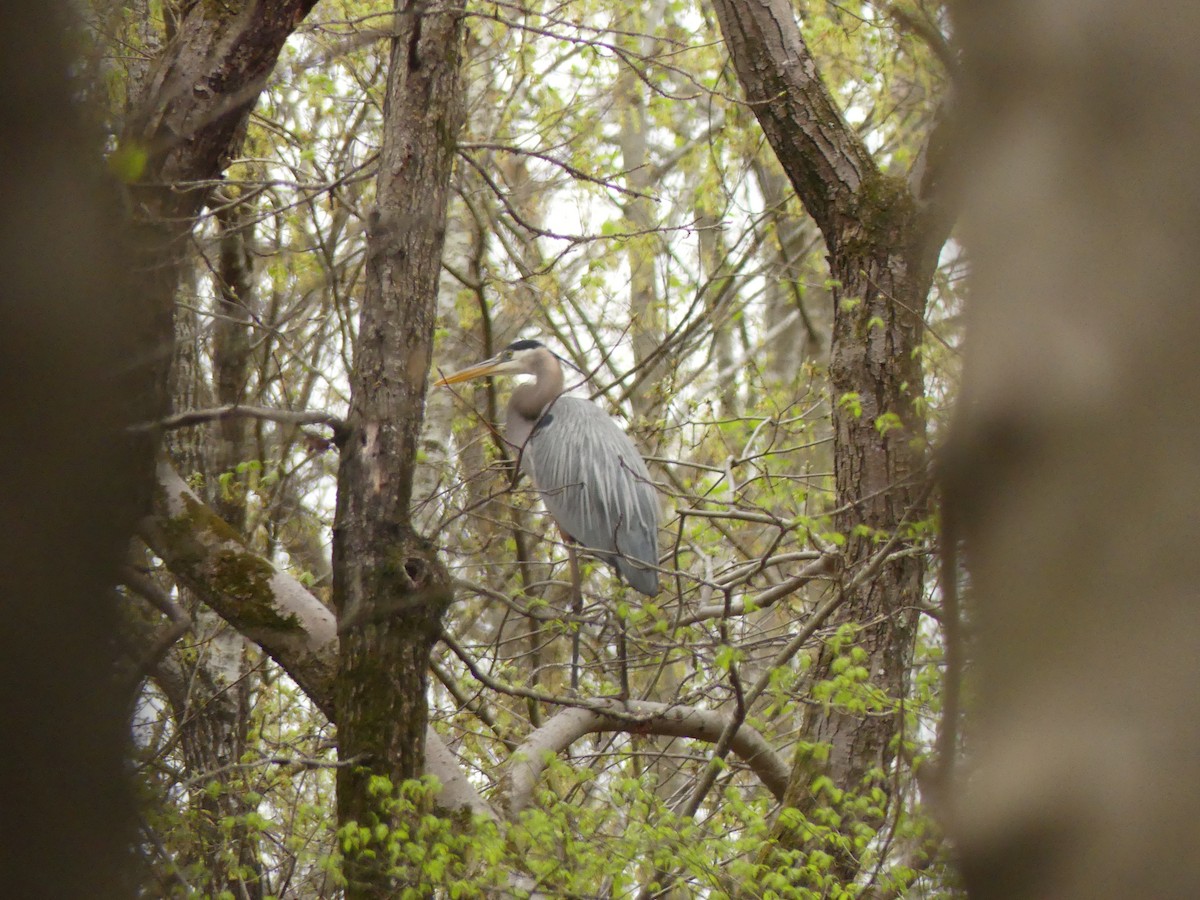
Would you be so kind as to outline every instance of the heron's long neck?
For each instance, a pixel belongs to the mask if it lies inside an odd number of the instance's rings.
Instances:
[[[533,370],[536,380],[532,383],[519,385],[513,392],[510,402],[510,408],[518,413],[524,418],[531,421],[537,420],[546,406],[562,393],[564,382],[561,366],[548,351],[538,354],[534,361]]]

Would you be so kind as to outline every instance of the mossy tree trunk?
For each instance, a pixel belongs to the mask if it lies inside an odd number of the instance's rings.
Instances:
[[[398,4],[394,25],[376,199],[368,237],[367,281],[358,331],[347,438],[342,449],[334,543],[334,601],[340,618],[341,644],[335,698],[340,758],[350,764],[338,769],[338,824],[358,823],[390,836],[398,820],[371,790],[385,779],[393,785],[421,776],[424,766],[428,658],[450,595],[449,578],[430,546],[413,531],[409,510],[430,364],[449,185],[461,115],[459,68],[463,3],[456,1],[435,8],[419,2]],[[410,879],[403,869],[389,865],[387,852],[376,843],[370,853],[346,851],[347,897],[390,897]]]
[[[846,539],[842,548],[844,601],[829,625],[858,625],[853,643],[867,653],[860,663],[876,696],[897,699],[905,693],[925,566],[920,553],[894,557],[874,571],[876,554],[896,534],[891,549],[904,549],[906,525],[925,519],[923,381],[917,350],[922,337],[925,303],[940,248],[949,230],[950,218],[928,177],[915,185],[884,175],[836,107],[802,38],[791,5],[785,0],[714,0],[713,4],[743,90],[797,194],[825,238],[833,286],[834,317],[829,366],[836,488],[834,526]],[[813,795],[813,780],[826,774],[836,789],[855,796],[874,786],[888,792],[899,721],[884,705],[863,710],[835,703],[809,705],[785,805],[807,815],[832,801],[830,794]],[[781,815],[770,840],[771,853],[804,848],[803,830],[790,827],[794,817]],[[816,685],[835,677],[838,652],[826,645],[815,660],[809,684]],[[837,875],[846,882],[857,874],[853,849],[835,852]],[[848,808],[841,810],[843,832],[859,816]],[[877,828],[883,820],[875,814],[869,823]]]

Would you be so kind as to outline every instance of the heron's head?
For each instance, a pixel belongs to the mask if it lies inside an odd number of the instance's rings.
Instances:
[[[434,383],[434,387],[444,386],[490,375],[538,374],[539,367],[548,361],[555,361],[559,358],[537,340],[521,339],[510,344],[496,356],[470,367],[443,377]]]

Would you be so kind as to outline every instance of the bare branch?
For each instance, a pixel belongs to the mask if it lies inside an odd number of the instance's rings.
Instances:
[[[607,701],[592,702],[590,709],[574,708],[561,711],[527,737],[514,755],[504,778],[504,799],[507,817],[514,818],[529,805],[536,782],[547,765],[548,755],[559,753],[587,734],[602,732],[625,732],[633,734],[683,737],[712,742],[722,737],[730,717],[726,714],[712,710],[645,701]],[[788,767],[756,729],[743,725],[732,739],[731,748],[754,772],[776,797],[782,798],[789,776]]]
[[[799,634],[764,669],[762,675],[742,700],[747,709],[767,686],[772,672],[789,659],[808,641],[829,616],[845,602],[849,595],[849,591],[841,590],[834,594],[820,607],[815,611]],[[693,816],[712,787],[728,752],[735,749],[740,733],[747,727],[736,718],[730,718],[718,738],[710,761],[683,809],[683,815]]]
[[[345,423],[341,418],[322,411],[286,410],[236,404],[177,413],[147,427],[156,427],[169,430],[235,418],[248,418],[295,426],[316,425],[326,425],[334,431],[335,441],[345,432]]]
[[[283,573],[249,549],[235,532],[192,492],[169,463],[162,461],[158,467],[157,514],[143,523],[141,535],[177,578],[195,591],[211,608],[279,663],[332,720],[333,712],[331,688],[337,653],[337,634],[334,614],[292,577]]]
[[[727,605],[723,603],[703,606],[681,619],[678,625],[682,627],[715,618],[744,615],[749,611],[756,611],[768,608],[814,579],[831,573],[835,567],[837,559],[836,555],[821,555],[821,557],[806,566],[799,572],[780,583],[760,592],[750,599],[733,602]]]
[[[158,510],[141,525],[144,539],[178,579],[194,590],[215,612],[279,663],[331,721],[335,721],[333,675],[338,653],[338,636],[334,615],[300,583],[248,549],[233,530],[202,502],[165,460],[158,467]],[[463,808],[493,818],[495,814],[471,784],[432,725],[426,730],[426,772],[439,778],[443,788],[438,801],[447,808]]]
[[[657,199],[651,195],[639,192],[618,184],[611,180],[589,174],[547,153],[494,142],[460,142],[457,146],[461,154],[471,150],[485,150],[525,156],[541,160],[561,169],[575,179],[589,182],[608,189],[630,196]]]
[[[511,752],[516,750],[518,743],[502,731],[494,711],[485,701],[476,696],[469,695],[450,671],[436,659],[431,661],[432,670],[442,684],[461,707],[468,710],[483,722],[506,747]]]
[[[129,590],[146,600],[168,617],[170,623],[157,630],[151,644],[141,655],[134,670],[134,678],[139,680],[148,673],[154,670],[170,648],[192,627],[193,623],[186,611],[154,580],[132,566],[126,565],[122,570],[122,581]]]

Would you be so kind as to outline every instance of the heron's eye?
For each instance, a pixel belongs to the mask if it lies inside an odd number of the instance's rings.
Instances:
[[[503,352],[503,358],[507,360],[513,358],[513,353],[510,349]]]

